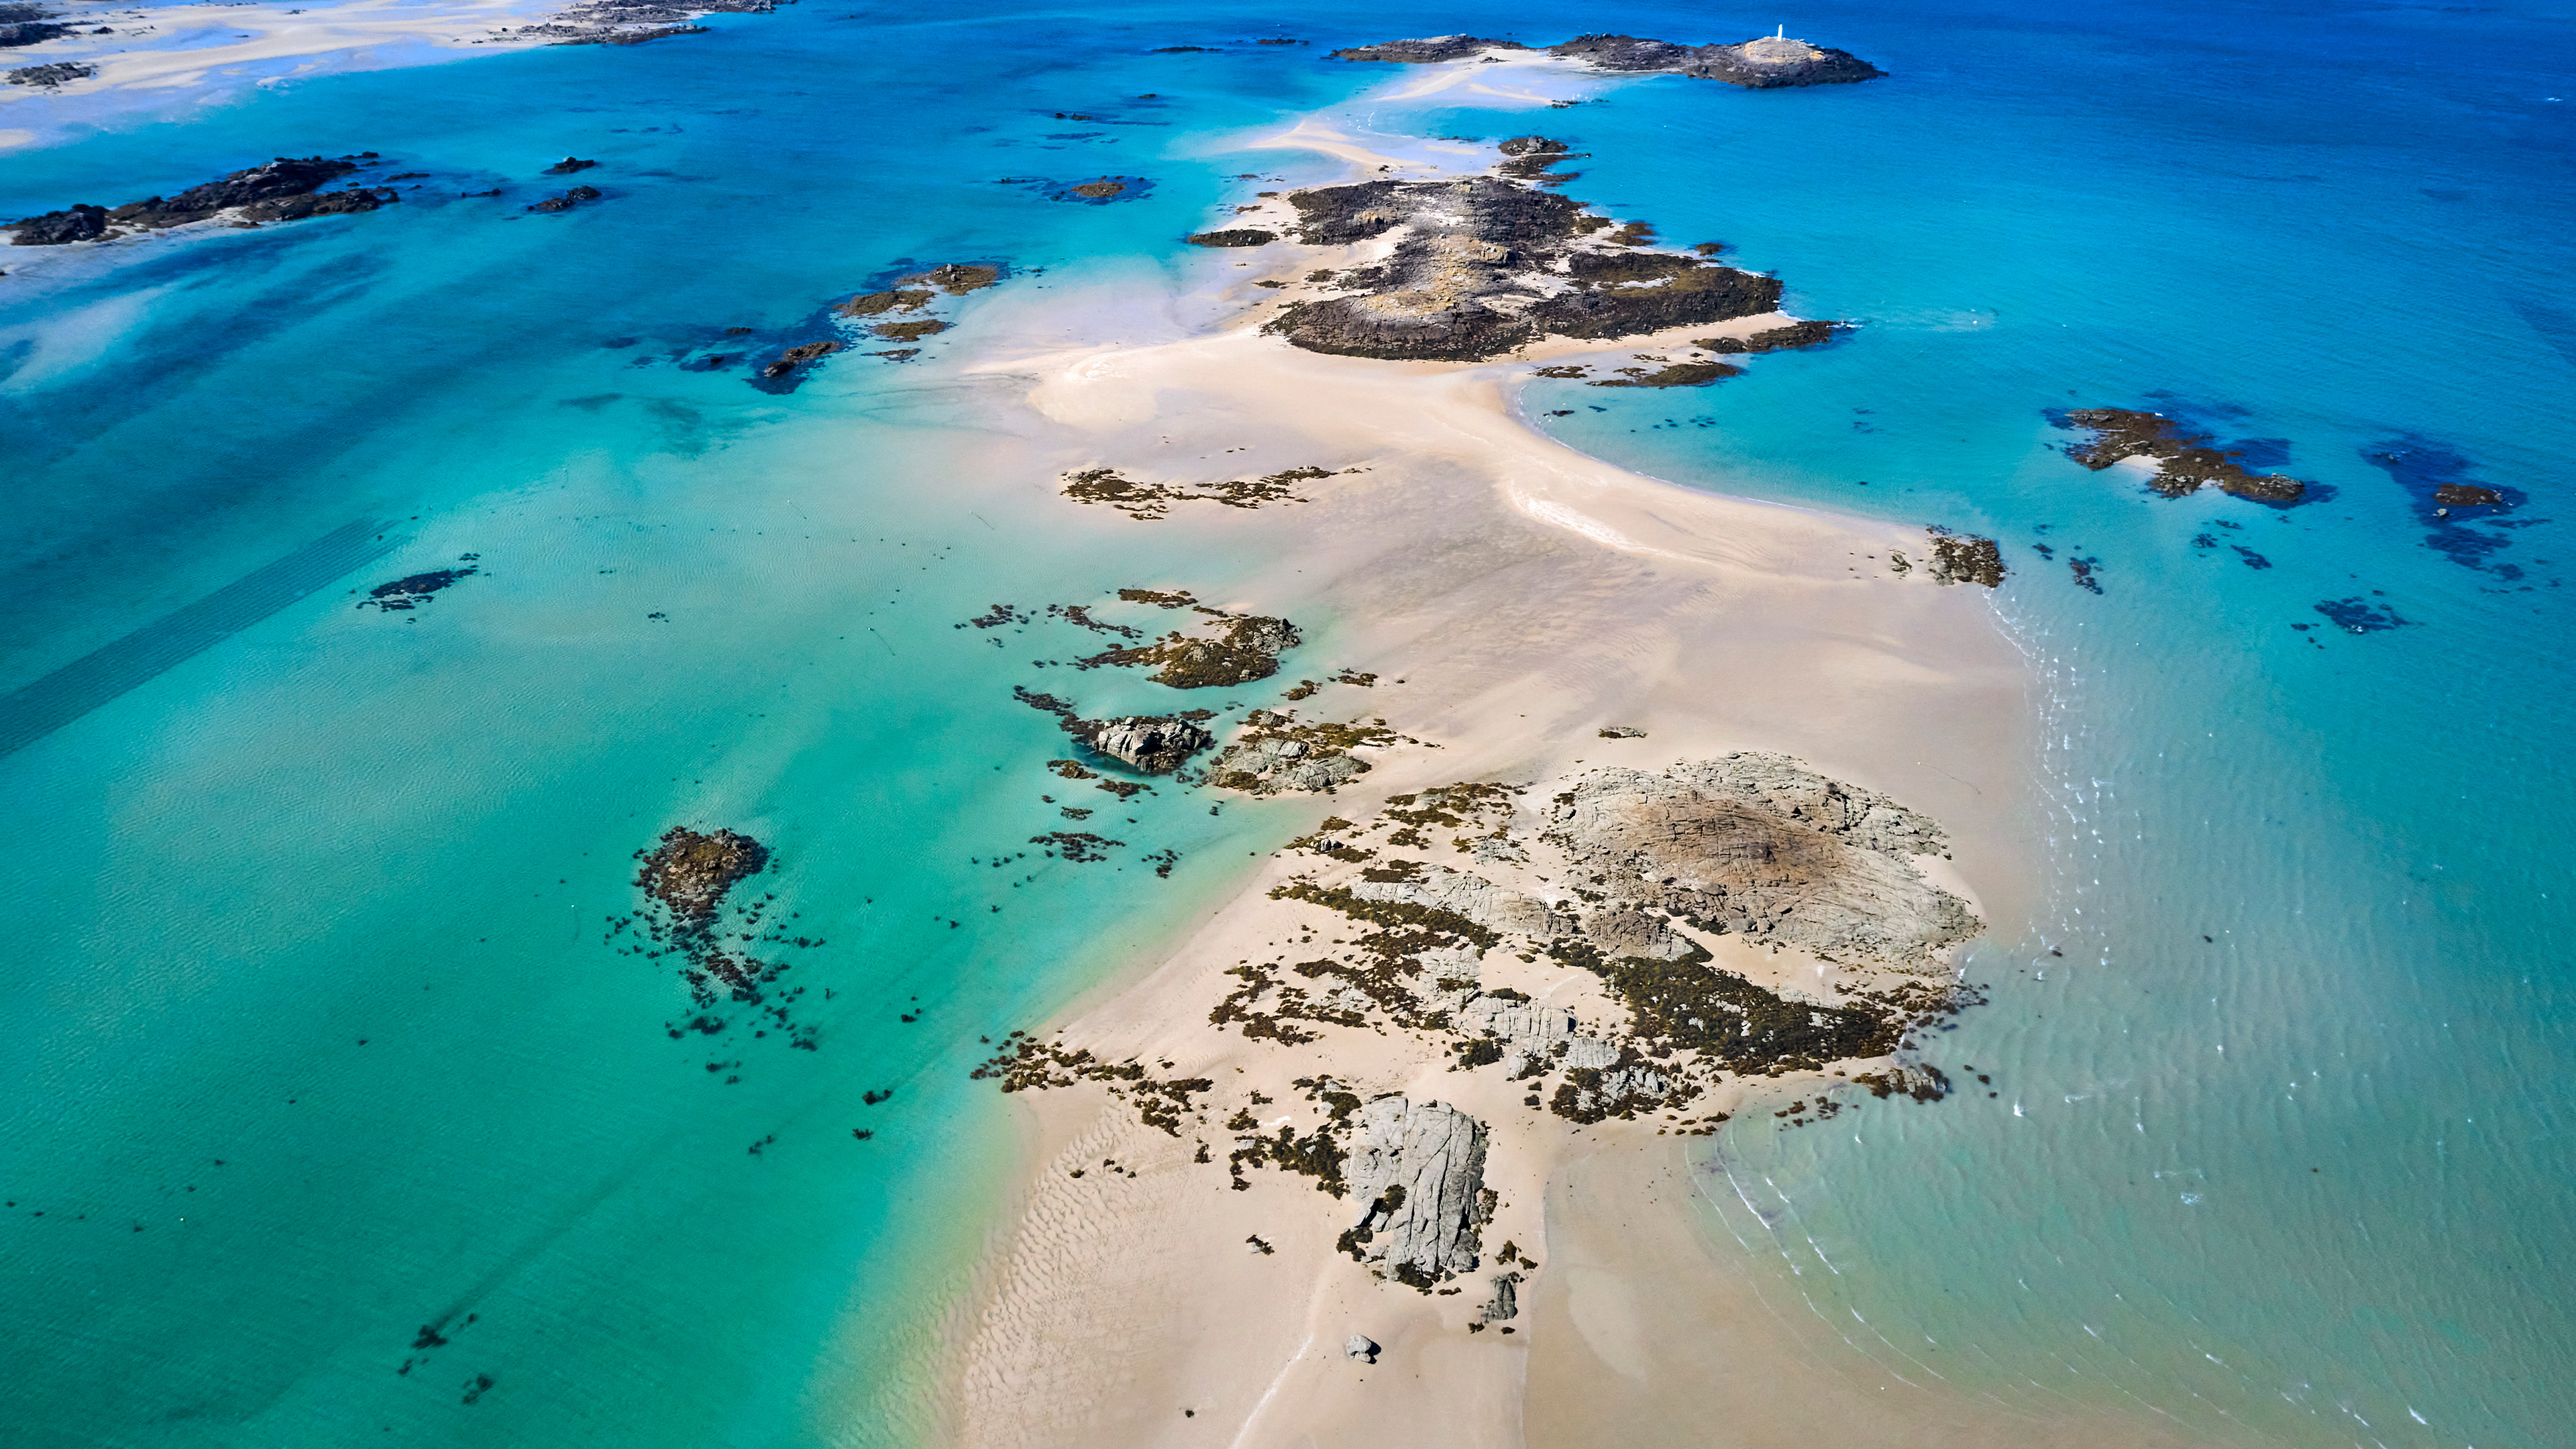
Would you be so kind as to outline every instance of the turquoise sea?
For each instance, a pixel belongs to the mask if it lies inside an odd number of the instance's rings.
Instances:
[[[1160,792],[1098,806],[1110,860],[1076,865],[1021,842],[1065,825],[1053,723],[1008,693],[1089,635],[954,627],[978,613],[1150,584],[1220,596],[1258,564],[1216,526],[1065,519],[997,381],[960,370],[1007,316],[1056,302],[1161,337],[1211,260],[1176,244],[1267,176],[1329,177],[1331,163],[1234,146],[1314,109],[1392,136],[1555,134],[1589,153],[1571,193],[1783,276],[1793,311],[1862,325],[1704,392],[1636,394],[1532,383],[1521,406],[1573,445],[1676,483],[1993,534],[2014,569],[1995,607],[2034,661],[2042,908],[1996,928],[1968,960],[1992,1000],[1924,1049],[1966,1091],[1709,1141],[1706,1209],[1823,1337],[2018,1410],[2109,1404],[2226,1444],[2544,1447],[2576,1416],[2569,918],[2557,831],[2573,819],[2560,529],[2576,378],[2571,15],[2535,5],[1827,5],[1784,16],[1671,6],[917,11],[811,1],[654,45],[487,54],[71,115],[0,158],[0,215],[164,194],[274,155],[374,151],[421,188],[379,213],[139,245],[73,268],[0,252],[0,745],[0,796],[10,968],[0,981],[0,1418],[12,1445],[879,1445],[935,1440],[934,1355],[1010,1186],[1013,1119],[965,1068],[1212,904],[1311,812]],[[1781,22],[1893,72],[1869,85],[1759,94],[1666,77],[1598,85],[1599,102],[1535,114],[1354,101],[1386,74],[1320,60],[1332,45],[1470,29],[1543,43],[1586,30],[1733,40]],[[675,823],[760,837],[813,1037],[669,1034],[690,1009],[669,962],[625,953],[634,854]],[[2063,458],[2050,408],[2162,407],[2321,487],[2301,508],[2161,497]],[[913,361],[834,356],[791,391],[753,386],[742,356],[826,335],[825,306],[948,261],[1006,266]],[[531,216],[565,153],[599,159],[597,203]],[[410,612],[355,607],[378,582],[475,568]],[[2435,514],[2444,481],[2505,490],[2495,517]],[[1108,174],[1151,181],[1097,206],[1061,189]],[[1146,689],[1065,674],[1105,707]]]

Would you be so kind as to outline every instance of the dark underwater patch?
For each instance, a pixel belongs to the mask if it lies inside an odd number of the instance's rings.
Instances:
[[[2415,434],[2402,434],[2365,447],[2364,458],[2399,486],[2420,522],[2428,526],[2423,545],[2463,567],[2495,574],[2509,581],[2522,577],[2521,567],[2495,559],[2513,543],[2501,526],[2479,526],[2529,501],[2523,491],[2477,481],[2475,464],[2467,456],[2437,441]],[[2547,520],[2515,520],[2523,526]]]

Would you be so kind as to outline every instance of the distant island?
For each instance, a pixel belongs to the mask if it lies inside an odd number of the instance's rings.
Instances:
[[[1780,33],[1732,44],[1685,45],[1668,41],[1613,34],[1586,34],[1542,50],[1515,41],[1460,35],[1401,40],[1332,51],[1329,57],[1352,62],[1431,64],[1469,59],[1490,51],[1532,51],[1577,60],[1602,70],[1626,73],[1671,73],[1760,89],[1851,83],[1884,76],[1883,70],[1844,51],[1785,36],[1784,26]]]

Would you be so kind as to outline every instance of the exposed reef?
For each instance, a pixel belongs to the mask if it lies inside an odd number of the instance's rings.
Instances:
[[[1936,527],[1927,530],[1931,538],[1929,567],[1933,578],[1941,584],[1973,583],[1992,588],[1999,587],[2007,571],[1998,543],[1994,539],[1956,533]]]
[[[58,245],[180,226],[231,212],[239,226],[294,220],[321,215],[367,212],[400,201],[398,191],[353,184],[338,192],[322,193],[323,185],[377,163],[376,152],[334,158],[280,158],[189,189],[171,197],[153,196],[110,209],[86,203],[11,222],[12,246]]]
[[[1223,1032],[1296,1052],[1306,1109],[1193,1076],[1178,1110],[1142,1063],[1101,1064],[1086,1050],[1017,1033],[977,1073],[1013,1091],[1106,1079],[1163,1131],[1221,1123],[1234,1139],[1223,1164],[1239,1189],[1262,1167],[1301,1175],[1349,1205],[1337,1246],[1381,1277],[1429,1293],[1481,1267],[1497,1193],[1485,1183],[1487,1124],[1418,1091],[1371,1090],[1328,1073],[1337,1039],[1409,1038],[1458,1073],[1491,1073],[1528,1107],[1577,1125],[1655,1119],[1667,1133],[1710,1133],[1727,1115],[1693,1104],[1727,1076],[1776,1076],[1892,1057],[1916,1033],[1976,999],[1947,979],[1946,957],[1979,923],[1916,865],[1945,847],[1940,827],[1882,795],[1826,778],[1781,755],[1740,753],[1652,772],[1596,767],[1538,786],[1469,781],[1396,797],[1365,822],[1331,817],[1288,850],[1311,861],[1271,889],[1264,945],[1210,979],[1209,1023]],[[1556,975],[1538,962],[1573,968],[1601,983],[1585,1014],[1489,979]],[[1939,1071],[1889,1062],[1851,1079],[1874,1096],[1936,1100],[1949,1090]],[[1774,969],[1776,987],[1718,963],[1726,935],[1831,968]],[[1500,1276],[1474,1318],[1478,1328],[1516,1316],[1518,1273]],[[1509,1243],[1492,1255],[1501,1267],[1538,1267]]]
[[[1764,330],[1745,337],[1717,337],[1698,340],[1694,345],[1713,353],[1735,355],[1819,346],[1833,341],[1841,332],[1849,330],[1851,324],[1825,320],[1800,320],[1782,327]]]
[[[733,886],[767,868],[770,853],[750,836],[723,829],[704,834],[676,825],[664,833],[653,852],[637,854],[642,863],[634,884],[683,920],[709,920]]]
[[[558,213],[570,210],[583,203],[601,199],[605,194],[595,187],[585,184],[570,188],[556,196],[548,197],[525,208],[532,213]]]
[[[2060,428],[2092,432],[2092,442],[2068,445],[2066,455],[2090,470],[2101,471],[2133,456],[2155,460],[2158,467],[2146,485],[2161,496],[2180,499],[2211,483],[2227,493],[2262,503],[2284,506],[2303,501],[2309,485],[2282,474],[2255,475],[2243,467],[2232,454],[2212,446],[2209,436],[2191,432],[2166,415],[2145,411],[2099,408],[2053,411],[2049,417]]]
[[[1333,476],[1333,471],[1306,465],[1250,480],[1228,480],[1204,484],[1157,483],[1130,479],[1109,466],[1079,470],[1062,475],[1061,493],[1078,503],[1106,505],[1141,521],[1167,517],[1171,503],[1206,500],[1232,507],[1250,509],[1276,503],[1296,503],[1308,501],[1294,492],[1291,485]]]
[[[1301,635],[1287,619],[1233,614],[1199,605],[1195,611],[1209,617],[1214,629],[1207,635],[1194,637],[1175,630],[1150,644],[1112,649],[1075,662],[1077,668],[1121,667],[1153,669],[1150,680],[1181,690],[1242,684],[1276,674],[1280,653],[1301,643]]]
[[[1259,229],[1242,228],[1209,231],[1188,236],[1185,240],[1190,245],[1213,248],[1243,248],[1264,246],[1279,240],[1276,233]]]
[[[52,23],[60,14],[34,4],[8,3],[0,5],[0,48],[12,48],[33,45],[75,33],[72,27]]]
[[[1661,388],[1709,385],[1728,377],[1741,375],[1742,369],[1722,363],[1692,361],[1668,364],[1653,371],[1640,367],[1615,369],[1621,376],[1593,381],[1589,385],[1599,387],[1628,387]]]
[[[1369,763],[1351,753],[1358,748],[1383,748],[1408,741],[1379,721],[1346,723],[1298,721],[1293,711],[1253,710],[1242,729],[1207,768],[1208,785],[1258,796],[1285,793],[1329,793],[1372,768]]]
[[[95,77],[98,73],[96,66],[75,62],[54,62],[9,70],[1,77],[7,84],[52,89],[83,79]]]
[[[1579,61],[1599,70],[1627,73],[1670,73],[1755,88],[1785,88],[1856,82],[1881,76],[1886,73],[1846,52],[1779,35],[1730,44],[1689,45],[1615,34],[1588,34],[1544,49],[1543,54]],[[1332,51],[1329,57],[1346,61],[1427,64],[1469,59],[1490,51],[1540,52],[1520,42],[1455,35],[1387,42]]]

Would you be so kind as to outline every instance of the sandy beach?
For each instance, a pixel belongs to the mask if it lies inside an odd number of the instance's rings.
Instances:
[[[1023,1095],[1032,1146],[1024,1200],[954,1345],[957,1438],[974,1446],[1426,1442],[1479,1445],[1697,1442],[1697,1425],[1735,1422],[1741,1443],[2061,1442],[2069,1423],[2034,1424],[1942,1390],[1890,1384],[1864,1360],[1820,1358],[1697,1224],[1680,1118],[1572,1124],[1494,1074],[1461,1072],[1431,1043],[1381,1025],[1324,1029],[1314,1042],[1256,1041],[1209,1021],[1234,968],[1314,929],[1272,891],[1314,865],[1294,850],[1273,858],[1178,950],[1099,991],[1038,1034],[1215,1084],[1208,1113],[1173,1135],[1090,1083]],[[1057,351],[1004,348],[980,369],[1024,387],[1065,472],[1102,467],[1173,487],[1299,466],[1334,470],[1295,503],[1136,522],[1175,532],[1174,581],[1187,579],[1186,538],[1201,528],[1257,537],[1271,563],[1222,607],[1334,620],[1321,666],[1376,675],[1367,689],[1324,684],[1316,717],[1381,719],[1406,741],[1362,751],[1370,772],[1300,809],[1353,820],[1452,781],[1545,783],[1606,764],[1651,769],[1743,751],[1776,752],[1938,820],[1949,847],[1913,865],[1989,922],[2018,923],[2027,909],[2032,791],[2026,670],[1978,588],[1933,581],[1923,531],[1701,493],[1625,472],[1551,441],[1516,417],[1512,386],[1539,360],[1614,363],[1687,344],[1681,333],[1601,343],[1551,339],[1504,363],[1389,362],[1303,353],[1259,332],[1261,283],[1299,275],[1209,265],[1216,289],[1248,309],[1221,330],[1164,344]],[[1262,1130],[1307,1131],[1318,1070],[1368,1095],[1438,1100],[1487,1124],[1485,1251],[1528,1268],[1517,1321],[1479,1322],[1482,1279],[1430,1292],[1383,1280],[1334,1246],[1354,1207],[1281,1170],[1227,1174],[1214,1113],[1243,1100]],[[1858,977],[1820,957],[1717,937],[1717,965],[1798,1000],[1846,1001]],[[1597,980],[1548,959],[1492,953],[1482,982],[1596,1022],[1620,1014]],[[1733,1079],[1690,1105],[1692,1120],[1814,1093],[1821,1073]],[[1744,336],[1789,321],[1775,313],[1685,333]],[[1340,152],[1347,139],[1310,125],[1294,142]],[[2109,1443],[2152,1443],[2124,1426],[2086,1426]],[[1373,1363],[1345,1353],[1354,1333],[1379,1345]]]

